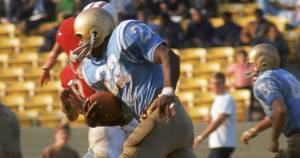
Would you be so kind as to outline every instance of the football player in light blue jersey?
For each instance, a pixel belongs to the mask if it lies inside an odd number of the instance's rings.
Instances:
[[[83,77],[91,87],[97,91],[109,91],[129,109],[141,122],[127,140],[124,145],[124,150],[120,157],[123,158],[157,158],[161,157],[180,158],[195,158],[192,148],[193,139],[194,135],[193,130],[193,125],[190,118],[185,111],[179,100],[174,93],[179,76],[179,57],[173,53],[173,51],[167,47],[163,39],[151,30],[147,25],[140,21],[134,20],[124,21],[114,28],[111,17],[101,10],[89,9],[79,14],[76,19],[74,27],[76,36],[80,38],[81,44],[73,53],[76,60],[83,60],[82,73]]]
[[[282,132],[288,139],[288,147],[286,151],[279,154],[284,155],[288,158],[300,158],[300,86],[300,82],[289,72],[283,69],[279,68],[280,60],[278,52],[274,47],[268,44],[259,44],[254,47],[249,54],[248,63],[251,64],[251,72],[248,74],[253,77],[255,81],[254,86],[254,94],[261,104],[267,116],[254,127],[244,132],[241,138],[241,142],[248,144],[248,140],[252,138],[261,132],[271,127],[272,127],[272,131],[271,142],[268,149],[272,152],[279,152],[279,144],[278,140]]]

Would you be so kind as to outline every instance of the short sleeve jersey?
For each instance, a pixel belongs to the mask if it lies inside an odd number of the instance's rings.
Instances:
[[[82,71],[83,76],[89,85],[97,91],[109,90],[111,92],[128,106],[139,116],[143,111],[152,101],[157,91],[163,87],[163,78],[162,65],[154,63],[154,55],[156,48],[164,42],[164,41],[159,35],[154,32],[144,23],[136,20],[128,20],[119,24],[114,30],[109,40],[106,50],[103,52],[98,52],[103,54],[102,58],[98,60],[94,58],[89,59],[85,59]]]
[[[262,73],[257,79],[254,84],[254,93],[255,97],[259,100],[266,114],[272,119],[272,102],[275,100],[283,100],[285,104],[284,106],[287,110],[287,119],[282,132],[287,136],[296,131],[300,130],[300,116],[299,118],[300,112],[300,82],[290,73],[283,69],[277,69],[273,70],[269,70]]]

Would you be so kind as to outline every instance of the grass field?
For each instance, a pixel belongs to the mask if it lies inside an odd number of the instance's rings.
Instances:
[[[24,158],[37,158],[41,157],[41,154],[44,147],[53,142],[53,131],[51,128],[31,127],[24,127],[21,134],[22,152]],[[267,152],[267,148],[270,138],[270,129],[260,135],[250,143],[250,147],[242,144],[239,144],[232,158],[270,158],[274,155],[268,151]],[[88,144],[87,139],[87,135],[88,127],[82,127],[80,128],[72,128],[72,136],[70,142],[70,146],[77,150],[81,156],[86,151]],[[199,158],[206,158],[208,153],[207,141],[206,141],[198,147],[195,151],[198,157]],[[239,123],[238,126],[237,136],[240,136],[242,132],[246,129],[250,128],[255,123]],[[204,126],[203,124],[195,124],[195,130],[197,134],[199,131],[203,130]],[[280,140],[281,147],[285,147],[286,143],[283,135]]]

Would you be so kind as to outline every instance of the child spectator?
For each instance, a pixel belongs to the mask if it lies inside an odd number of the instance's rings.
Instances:
[[[59,124],[55,129],[54,136],[55,138],[55,142],[47,147],[43,150],[43,158],[79,158],[78,153],[70,147],[67,145],[69,140],[70,135],[71,133],[69,125],[65,124]]]

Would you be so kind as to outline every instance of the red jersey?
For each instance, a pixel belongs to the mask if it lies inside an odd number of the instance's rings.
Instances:
[[[59,28],[56,34],[56,41],[67,54],[69,56],[71,51],[78,47],[79,43],[79,39],[77,37],[76,39],[74,28],[75,17],[72,17],[68,18],[61,23]]]
[[[69,64],[64,68],[62,70],[60,74],[61,84],[62,87],[66,89],[70,88],[78,95],[85,98],[90,96],[90,95],[94,93],[94,90],[93,90],[88,86],[84,80],[80,78],[78,74],[76,74],[75,70],[77,69],[78,63],[74,62],[73,63],[73,70],[72,68],[70,64]],[[57,32],[56,37],[56,41],[68,56],[69,57],[71,51],[78,47],[79,43],[79,39],[75,37],[74,25],[75,17],[70,17],[62,22]]]
[[[89,87],[85,81],[76,74],[74,72],[71,67],[72,66],[68,64],[67,66],[63,68],[60,74],[61,84],[64,89],[70,88],[79,96],[84,97],[82,98],[87,98],[91,96],[91,95],[95,93],[95,91]]]

